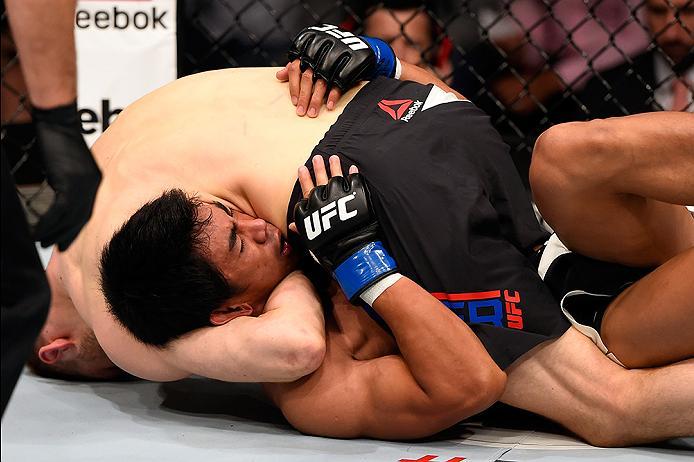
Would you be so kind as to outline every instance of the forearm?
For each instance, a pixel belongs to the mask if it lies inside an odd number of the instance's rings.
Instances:
[[[242,317],[221,326],[203,328],[193,332],[169,345],[163,353],[166,362],[190,373],[227,382],[291,382],[308,374],[319,366],[324,349],[317,352],[316,342],[301,336],[301,332],[292,331],[293,326],[271,319]]]
[[[6,5],[13,36],[18,52],[22,69],[32,104],[41,108],[48,108],[68,104],[76,98],[76,65],[74,31],[75,0],[6,0]]]
[[[431,73],[415,65],[401,61],[402,69],[400,80],[408,80],[423,84],[433,84],[445,91],[453,93],[460,99],[466,99],[463,95],[453,89],[444,82]]]
[[[169,345],[172,363],[192,373],[224,381],[261,382],[286,382],[296,380],[312,372],[319,367],[325,353],[324,321],[322,307],[313,286],[302,273],[295,271],[285,278],[275,289],[267,301],[264,313],[257,317],[246,316],[237,318],[221,326],[200,329]]]
[[[414,282],[404,277],[388,288],[374,303],[373,307],[386,322],[394,335],[402,355],[414,379],[433,402],[460,402],[470,415],[483,410],[497,400],[503,391],[506,376],[494,362],[470,328],[451,311]]]

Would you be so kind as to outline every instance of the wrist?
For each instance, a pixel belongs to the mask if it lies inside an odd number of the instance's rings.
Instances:
[[[374,69],[369,79],[372,79],[378,76],[383,76],[392,78],[395,76],[397,67],[397,59],[390,45],[381,39],[365,36],[360,36],[360,38],[366,42],[375,54],[375,59],[376,61]]]
[[[390,274],[377,282],[361,293],[360,297],[367,305],[372,306],[379,297],[389,288],[402,278],[402,275],[398,272]]]
[[[336,267],[333,272],[335,279],[337,280],[348,299],[353,300],[361,294],[365,290],[372,286],[380,280],[397,271],[397,265],[395,261],[388,253],[385,249],[381,241],[375,241],[365,245],[351,255]]]
[[[76,99],[66,104],[58,106],[54,106],[49,108],[39,108],[34,106],[31,111],[32,117],[36,122],[43,122],[55,124],[73,124],[79,122]]]

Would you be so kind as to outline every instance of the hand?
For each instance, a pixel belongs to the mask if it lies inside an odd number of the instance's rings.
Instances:
[[[390,77],[396,76],[399,63],[393,51],[387,43],[379,39],[363,36],[357,36],[334,25],[325,24],[321,26],[312,26],[301,31],[294,40],[288,54],[290,62],[300,59],[298,74],[311,69],[311,73],[301,76],[312,81],[323,79],[326,89],[318,89],[324,92],[329,88],[337,87],[343,92],[348,90],[361,80],[370,80],[380,75]],[[312,88],[308,83],[303,83],[303,87],[294,84],[303,91],[305,87]]]
[[[309,171],[305,166],[301,166],[298,170],[298,177],[304,200],[308,198],[310,194],[316,186],[322,186],[326,185],[329,179],[322,156],[317,155],[312,158],[312,165],[314,170],[314,174],[316,178],[315,183]],[[341,163],[338,156],[334,155],[329,157],[330,173],[330,177],[343,176]],[[351,165],[347,174],[352,174],[359,173],[357,166]],[[289,223],[289,230],[298,234],[296,222]]]
[[[316,186],[323,186],[327,184],[329,178],[325,168],[325,164],[321,156],[316,155],[312,159],[312,163],[316,179],[315,184],[310,172],[305,166],[301,166],[298,170],[298,177],[304,200],[307,199],[312,191]],[[334,155],[329,157],[330,173],[330,177],[339,176],[343,176],[340,160],[338,156]],[[288,227],[290,231],[298,234],[296,223],[292,222]],[[357,166],[351,165],[348,172],[350,175],[359,172]]]
[[[327,101],[326,105],[328,110],[333,110],[343,93],[338,87],[332,87],[328,93],[327,82],[322,79],[313,79],[313,70],[309,68],[302,72],[300,68],[300,61],[297,59],[288,64],[276,74],[277,79],[283,82],[289,81],[290,96],[293,104],[297,107],[296,111],[297,115],[302,116],[307,115],[311,118],[317,117],[319,113],[327,91]]]
[[[60,251],[66,250],[78,234],[91,215],[94,200],[101,178],[101,174],[81,134],[79,118],[75,102],[73,104],[46,110],[33,108],[32,114],[36,131],[38,147],[41,153],[48,183],[55,192],[55,199],[48,211],[42,216],[34,229],[34,236],[44,248],[57,242]]]
[[[314,187],[313,182],[307,169],[303,167],[299,169],[299,180],[305,197],[294,208],[295,225],[290,229],[296,229],[307,247],[318,262],[332,273],[349,299],[353,302],[364,292],[386,277],[396,272],[397,265],[387,252],[379,236],[380,228],[373,212],[368,189],[364,179],[354,166],[350,167],[348,179],[343,178],[339,158],[334,155],[329,159],[332,177],[328,179],[322,157],[316,155],[312,161],[318,186]]]

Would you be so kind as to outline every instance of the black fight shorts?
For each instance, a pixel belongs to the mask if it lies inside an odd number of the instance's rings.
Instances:
[[[545,244],[540,257],[538,272],[560,304],[562,312],[576,329],[591,339],[602,352],[619,365],[623,365],[604,343],[600,334],[603,317],[611,302],[628,287],[650,272],[654,268],[637,268],[596,260],[571,251],[560,241],[555,233]]]
[[[399,265],[400,272],[418,283],[468,323],[499,366],[504,369],[524,353],[540,343],[563,334],[570,326],[552,295],[538,275],[532,260],[533,247],[547,241],[548,235],[539,225],[506,146],[483,112],[468,101],[462,101],[434,86],[380,78],[365,86],[354,98],[314,150],[312,155],[340,155],[344,172],[352,164],[357,165],[369,184],[373,203],[383,231],[386,245]],[[302,196],[297,182],[288,209],[290,223],[295,204]],[[305,165],[312,170],[310,158]]]

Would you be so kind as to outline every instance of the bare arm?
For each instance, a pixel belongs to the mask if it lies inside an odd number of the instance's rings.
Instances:
[[[282,281],[270,297],[266,305],[266,312],[258,317],[240,317],[220,326],[199,329],[172,343],[161,353],[167,362],[190,373],[225,381],[262,382],[286,382],[296,380],[314,371],[321,363],[325,350],[324,318],[320,302],[310,282],[301,272],[294,272]]]
[[[73,31],[76,0],[6,0],[6,5],[13,36],[21,61],[22,68],[32,102],[35,106],[43,108],[59,106],[72,102],[76,97],[76,73],[75,44]]]
[[[42,159],[47,181],[55,193],[55,199],[32,230],[33,237],[45,247],[56,243],[60,251],[65,251],[75,239],[91,214],[93,203],[101,178],[101,174],[82,136],[76,102],[76,62],[74,32],[75,0],[7,0],[7,9],[12,30],[33,109],[32,116],[36,137],[35,142]]]
[[[325,352],[325,339],[322,308],[309,281],[300,272],[293,272],[274,291],[267,303],[268,312],[258,317],[241,317],[220,326],[198,329],[160,349],[140,343],[124,328],[116,323],[112,316],[105,308],[97,313],[92,322],[98,341],[114,363],[131,374],[147,380],[160,381],[178,380],[193,374],[225,381],[238,382],[286,382],[296,380],[310,373],[318,368]]]
[[[389,325],[400,349],[401,355],[389,355],[366,361],[355,360],[348,349],[330,346],[322,367],[311,376],[293,384],[273,384],[266,387],[289,421],[302,432],[333,437],[370,437],[386,439],[404,439],[428,436],[483,410],[495,402],[503,392],[506,376],[495,364],[468,326],[437,300],[409,279],[402,278],[383,293],[375,302],[373,307]]]

